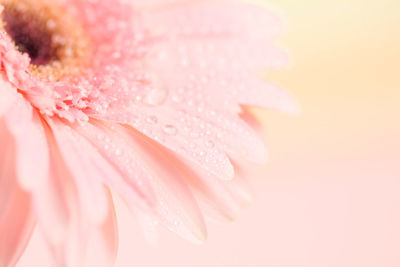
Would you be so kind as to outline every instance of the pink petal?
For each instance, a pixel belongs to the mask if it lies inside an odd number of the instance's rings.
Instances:
[[[256,5],[242,3],[239,1],[229,1],[225,0],[219,1],[213,1],[209,0],[201,1],[182,1],[175,1],[176,5],[167,5],[151,11],[145,14],[146,25],[150,26],[155,34],[162,34],[167,33],[171,35],[182,36],[205,36],[210,34],[219,36],[224,35],[240,35],[237,37],[245,37],[251,40],[263,40],[279,33],[282,29],[281,20],[275,15]]]
[[[49,128],[46,125],[45,130],[47,138],[48,136],[49,155],[50,162],[49,175],[42,183],[38,184],[32,192],[32,196],[34,208],[37,217],[39,229],[44,233],[46,239],[50,246],[59,246],[64,243],[67,237],[69,222],[69,209],[68,204],[73,196],[71,186],[68,181],[70,176],[69,172],[59,154],[57,146],[56,146]]]
[[[92,161],[93,157],[98,157],[96,151],[91,150],[91,147],[78,135],[68,126],[55,119],[49,119],[48,122],[51,128],[57,143],[60,152],[77,188],[79,201],[84,213],[88,214],[89,218],[95,222],[100,223],[104,221],[108,213],[108,203],[104,189],[100,179],[104,174]]]
[[[247,175],[251,173],[252,172],[248,170],[246,171],[243,166],[242,166],[236,163],[238,161],[232,161],[234,162],[235,172],[235,179],[225,182],[225,186],[226,186],[231,195],[241,207],[245,207],[249,205],[249,204],[253,202],[253,195],[254,197],[253,191],[250,186],[246,178],[246,173]]]
[[[231,179],[234,175],[233,168],[228,158],[222,148],[217,146],[214,147],[206,145],[211,137],[206,136],[204,131],[198,127],[197,123],[199,122],[197,118],[190,117],[189,121],[185,121],[182,115],[177,109],[167,106],[163,106],[156,109],[136,106],[130,106],[128,110],[118,107],[114,109],[111,108],[107,114],[95,116],[102,119],[130,125],[155,140],[181,155],[183,158],[187,158],[194,164],[201,166],[222,179]]]
[[[8,190],[12,191],[8,205],[3,207],[2,214],[0,221],[0,266],[13,266],[17,261],[23,252],[30,238],[34,225],[34,220],[31,212],[30,199],[28,194],[20,189],[16,183],[13,187],[8,187]]]
[[[89,124],[83,127],[77,126],[72,129],[56,120],[50,122],[53,129],[62,140],[74,139],[79,145],[80,149],[70,152],[73,154],[67,154],[66,157],[71,157],[71,155],[79,155],[83,150],[85,153],[84,161],[93,168],[91,172],[92,177],[97,179],[97,183],[103,183],[109,186],[123,197],[126,201],[130,203],[141,211],[149,212],[149,206],[154,200],[154,196],[147,190],[143,191],[146,180],[139,180],[144,177],[136,176],[134,172],[125,172],[127,168],[120,168],[122,163],[131,165],[122,160],[111,152],[111,144],[119,144],[104,132]],[[78,234],[89,224],[84,220],[88,219],[93,222],[88,216],[87,212],[83,209],[78,215],[76,206],[81,204],[76,203],[76,193],[74,190],[68,193],[70,196],[67,200],[69,208],[68,214],[68,227],[69,237],[63,242],[71,245],[65,246],[55,245],[56,251],[55,256],[56,262],[68,262],[73,267],[80,254],[74,248],[73,242],[77,242],[83,245],[78,248],[84,251],[83,242],[90,242],[94,238],[98,239],[101,232],[99,229],[84,236]],[[139,184],[129,183],[129,179],[138,179]],[[142,187],[139,191],[146,194],[139,193],[134,187],[138,185]],[[126,145],[121,145],[121,154],[126,149]],[[110,139],[106,144],[108,148],[104,150],[104,141]],[[70,177],[66,177],[62,180],[68,181],[74,178]],[[108,211],[112,212],[113,207],[108,204]],[[64,176],[69,175],[69,171],[63,170]],[[78,239],[79,237],[83,240],[73,241],[73,238]],[[101,227],[105,232],[108,226]],[[98,147],[91,145],[92,141],[94,145],[98,145]],[[64,160],[60,159],[60,165]],[[84,139],[85,135],[89,139]],[[105,220],[110,220],[108,216]],[[87,197],[81,196],[80,199]],[[103,222],[109,225],[109,222]],[[83,230],[87,232],[92,229],[87,230]],[[94,260],[92,256],[90,261]],[[99,138],[100,134],[103,137]],[[88,204],[92,203],[89,200]],[[133,151],[127,150],[131,153]]]
[[[88,258],[92,260],[93,256],[89,257],[88,246],[89,242],[103,242],[103,245],[97,244],[97,248],[104,248],[105,250],[101,252],[106,264],[112,265],[115,255],[116,247],[113,217],[114,213],[110,196],[107,190],[98,191],[97,199],[106,199],[106,209],[103,205],[98,211],[88,212],[86,203],[92,201],[79,192],[79,186],[74,178],[62,156],[60,149],[50,134],[51,160],[51,171],[53,186],[48,188],[47,194],[56,192],[58,195],[58,207],[62,210],[64,217],[62,221],[62,235],[56,235],[57,239],[53,238],[59,228],[49,212],[53,211],[51,206],[45,206],[43,200],[47,199],[34,194],[36,198],[35,203],[39,221],[39,225],[41,229],[45,234],[47,238],[49,248],[53,254],[55,266],[62,266],[71,267],[86,266],[84,259]],[[100,221],[99,213],[100,215],[104,208],[107,214]],[[102,205],[102,203],[94,203],[91,209],[99,209],[96,205]],[[85,165],[77,165],[78,168]],[[61,136],[66,133],[60,133]],[[45,210],[42,208],[49,208]],[[100,181],[97,182],[101,185]]]
[[[265,162],[267,154],[262,143],[246,124],[234,116],[241,110],[239,104],[260,106],[290,111],[297,110],[290,95],[256,78],[257,73],[261,68],[276,67],[288,58],[274,45],[271,38],[281,29],[279,19],[262,9],[255,6],[223,1],[216,3],[212,1],[199,1],[189,3],[170,5],[166,8],[159,8],[143,13],[145,22],[150,28],[155,40],[151,52],[143,59],[143,66],[149,73],[151,86],[143,96],[137,92],[118,97],[121,101],[110,106],[105,114],[92,113],[94,118],[128,124],[191,161],[195,168],[198,164],[217,177],[228,180],[233,178],[233,168],[225,153],[240,155],[253,162]],[[143,98],[142,104],[135,102],[138,97]]]
[[[177,232],[184,237],[193,241],[205,240],[205,227],[200,212],[189,191],[179,178],[179,171],[174,168],[172,163],[164,163],[163,154],[154,146],[154,142],[147,139],[143,136],[133,131],[127,133],[125,128],[115,125],[108,125],[94,121],[90,124],[81,127],[74,126],[76,130],[91,141],[108,160],[114,164],[118,164],[128,162],[132,167],[131,172],[125,172],[121,165],[115,165],[125,179],[131,177],[138,177],[144,181],[150,182],[151,187],[155,194],[155,201],[151,201],[153,209],[163,223],[172,230]],[[128,203],[136,208],[141,206],[140,202],[128,195],[122,185],[118,180],[112,184],[117,185],[116,189]],[[62,131],[65,138],[67,130],[69,135],[74,135],[74,129],[66,130],[67,126],[61,124],[54,121],[51,122],[55,135],[59,135]],[[92,158],[94,157],[88,145],[76,137],[73,138],[79,143],[82,150]],[[106,182],[115,177],[105,177],[104,180]],[[63,147],[66,139],[63,139]],[[145,180],[139,177],[147,177]]]
[[[91,157],[94,166],[103,170],[105,174],[98,177],[106,184],[118,191],[124,197],[130,199],[142,208],[145,209],[155,201],[155,197],[148,179],[148,175],[143,169],[141,165],[136,161],[137,157],[135,153],[129,146],[126,140],[122,139],[112,131],[105,129],[98,122],[94,122],[84,125],[74,125],[74,128],[81,136],[80,144],[86,142],[85,147]],[[105,166],[111,166],[106,170]]]
[[[125,140],[130,149],[135,152],[137,163],[144,168],[148,175],[148,177],[156,196],[156,201],[153,207],[155,213],[159,216],[161,223],[165,224],[170,230],[193,242],[201,242],[205,240],[206,236],[206,228],[200,211],[192,195],[184,182],[185,178],[176,167],[176,162],[168,158],[163,147],[159,146],[155,142],[134,130],[127,130],[113,126],[114,131],[120,139]],[[133,203],[127,203],[132,205]]]
[[[189,3],[185,5],[178,5],[150,12],[144,16],[146,23],[152,29],[152,33],[157,36],[170,36],[166,40],[155,43],[152,53],[148,57],[145,66],[163,81],[165,87],[177,94],[179,89],[184,93],[200,93],[205,100],[225,109],[238,103],[246,104],[246,99],[240,98],[248,94],[252,96],[263,93],[271,98],[261,98],[262,107],[267,107],[272,104],[277,90],[263,85],[254,86],[257,72],[267,68],[279,67],[286,64],[288,58],[282,49],[277,48],[271,37],[280,32],[281,24],[279,19],[264,9],[254,5],[225,1],[200,1],[195,3]],[[188,98],[189,95],[177,95],[176,99]],[[286,95],[281,93],[282,98]],[[286,100],[289,104],[291,99]]]
[[[142,10],[148,8],[158,8],[176,4],[184,3],[190,1],[202,1],[200,0],[130,0],[130,1],[134,7],[139,8]]]
[[[8,108],[12,105],[15,100],[17,94],[15,88],[14,88],[7,82],[0,78],[0,97],[1,95],[0,102],[0,118]]]
[[[103,224],[96,227],[93,227],[90,231],[88,246],[88,251],[85,258],[85,262],[82,266],[87,266],[106,267],[113,266],[117,255],[118,241],[117,224],[115,214],[114,205],[110,194],[108,191],[107,196],[109,203],[109,212],[106,219]]]
[[[235,163],[235,176],[232,180],[222,181],[210,173],[206,172],[203,168],[195,167],[186,161],[176,157],[177,156],[168,151],[164,151],[167,158],[174,161],[176,166],[184,176],[187,184],[189,185],[197,200],[198,199],[203,212],[209,217],[218,221],[231,221],[236,219],[240,215],[242,208],[251,202],[252,198],[252,194],[246,182],[242,177],[243,173],[242,168],[239,168]]]
[[[58,245],[50,245],[54,258],[54,263],[56,266],[75,267],[96,266],[103,267],[113,266],[116,258],[118,245],[117,236],[117,227],[115,217],[115,213],[110,193],[106,190],[106,197],[110,208],[104,222],[100,223],[94,223],[88,215],[78,207],[80,206],[77,191],[73,190],[75,192],[70,192],[69,204],[69,211],[68,234],[64,242]]]
[[[29,195],[18,186],[15,167],[15,153],[14,142],[11,135],[6,129],[4,121],[0,119],[0,145],[3,149],[0,153],[0,266],[13,266],[22,254],[30,238],[34,224],[33,216],[31,212],[30,199]]]
[[[295,99],[292,94],[274,85],[267,82],[260,78],[249,79],[246,85],[247,90],[242,90],[238,92],[238,98],[240,99],[240,103],[244,105],[264,108],[275,109],[282,112],[294,115],[298,115],[300,113],[300,109],[299,105]]]
[[[15,140],[16,144],[16,165],[17,174],[20,184],[25,190],[32,191],[37,187],[42,186],[49,174],[49,157],[48,146],[42,122],[39,117],[36,110],[35,112],[29,103],[19,94],[14,105],[9,109],[5,116],[7,125]]]
[[[182,171],[185,176],[185,180],[188,184],[201,205],[202,209],[206,215],[212,215],[212,217],[217,217],[225,221],[231,221],[236,219],[240,213],[240,208],[233,197],[225,184],[231,181],[223,181],[219,179],[212,174],[205,171],[200,167],[195,168],[191,165],[186,164],[177,160],[176,166]],[[167,154],[169,158],[174,158],[175,155]]]
[[[0,220],[2,217],[2,215],[8,205],[8,203],[11,198],[12,190],[8,190],[14,187],[16,177],[15,162],[15,146],[14,141],[7,128],[5,124],[4,119],[0,118],[0,147],[2,148],[0,154],[0,184],[1,182],[0,191]]]
[[[14,160],[16,166],[15,175],[20,185],[31,193],[32,197],[33,208],[37,216],[40,227],[45,231],[50,242],[55,243],[62,242],[65,231],[66,212],[59,185],[56,180],[51,178],[49,174],[48,153],[48,145],[44,131],[44,126],[39,119],[38,115],[22,97],[18,96],[16,103],[6,114],[4,125],[10,131],[9,136],[15,141]],[[1,137],[0,140],[7,143],[7,138]],[[54,166],[51,166],[51,172]],[[2,197],[6,194],[0,194]],[[27,131],[30,134],[26,135]]]
[[[136,217],[140,226],[145,239],[150,246],[154,246],[158,244],[159,236],[158,228],[159,226],[159,220],[158,220],[156,215],[151,213],[145,212],[140,211],[142,210],[133,210]]]
[[[241,119],[255,131],[255,132],[264,136],[264,130],[263,123],[259,117],[255,114],[251,107],[243,106],[240,114],[239,115]]]
[[[274,47],[262,47],[258,44],[250,44],[244,40],[237,42],[237,49],[231,48],[232,39],[223,41],[210,38],[203,41],[197,39],[183,40],[170,40],[154,45],[153,51],[147,58],[145,65],[162,83],[156,86],[163,87],[170,92],[171,103],[178,108],[184,105],[200,103],[207,103],[220,111],[226,110],[236,112],[235,105],[240,104],[275,109],[290,113],[298,112],[297,104],[290,94],[258,77],[259,73],[266,69],[276,67],[274,61],[283,62],[287,61],[285,56]],[[263,57],[262,51],[270,52]],[[249,55],[249,50],[255,55]],[[240,53],[245,55],[239,57]],[[254,58],[254,62],[250,59]]]
[[[204,104],[200,107],[203,109],[202,112],[198,112],[199,108],[192,107],[188,106],[182,107],[180,114],[184,114],[184,118],[187,123],[192,120],[192,127],[197,127],[197,132],[205,132],[206,140],[204,140],[205,146],[213,148],[217,147],[221,147],[224,151],[230,155],[235,155],[252,162],[260,163],[264,163],[268,157],[268,153],[262,141],[259,137],[238,115],[229,113],[229,112],[217,110],[210,106]],[[185,125],[180,126],[185,128]]]

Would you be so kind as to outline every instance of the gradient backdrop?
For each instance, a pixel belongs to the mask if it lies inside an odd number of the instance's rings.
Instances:
[[[268,165],[259,170],[254,186],[257,197],[254,204],[246,211],[238,222],[223,226],[210,225],[209,242],[202,246],[193,246],[163,230],[161,234],[160,244],[154,247],[146,245],[138,225],[123,205],[117,202],[121,237],[120,252],[117,267],[139,266],[212,267],[400,267],[400,261],[400,18],[400,0],[271,0],[270,2],[279,8],[288,22],[288,29],[281,41],[294,57],[291,69],[267,74],[270,79],[291,90],[300,102],[303,111],[300,117],[290,117],[273,112],[256,112],[266,124],[268,134],[266,138],[271,152],[271,159]],[[50,266],[40,237],[36,232],[32,242],[18,267]]]

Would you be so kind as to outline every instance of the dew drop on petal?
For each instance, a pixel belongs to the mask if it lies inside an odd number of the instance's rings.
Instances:
[[[206,142],[206,146],[210,148],[213,148],[214,146],[214,142],[210,140],[207,140]]]
[[[157,117],[153,116],[148,116],[150,117],[147,117],[146,121],[151,124],[157,124],[158,122],[158,121]]]
[[[177,133],[177,128],[175,126],[171,125],[165,125],[163,128],[164,133],[168,134],[169,135],[176,135]]]
[[[160,88],[153,88],[146,94],[143,100],[144,103],[151,106],[158,106],[164,103],[166,99],[168,94],[168,90]]]
[[[182,101],[182,97],[178,95],[174,95],[172,98],[172,101],[176,103],[181,103]]]

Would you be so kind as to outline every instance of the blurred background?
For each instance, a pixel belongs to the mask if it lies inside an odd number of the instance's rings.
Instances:
[[[267,128],[266,139],[271,152],[271,161],[257,173],[259,178],[253,181],[256,195],[255,202],[237,222],[223,226],[209,225],[209,242],[202,246],[191,245],[166,231],[161,232],[160,243],[154,247],[146,245],[138,225],[124,206],[117,203],[118,207],[121,241],[117,267],[144,266],[205,267],[374,267],[400,267],[400,37],[400,0],[269,0],[271,4],[279,8],[288,23],[287,31],[280,41],[290,51],[294,64],[290,69],[267,74],[269,79],[293,92],[302,107],[302,114],[298,117],[291,117],[271,111],[255,111]],[[47,267],[47,256],[37,232],[18,267],[32,266],[33,261]]]

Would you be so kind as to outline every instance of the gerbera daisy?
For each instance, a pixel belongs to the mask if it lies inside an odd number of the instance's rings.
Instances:
[[[289,95],[258,77],[258,71],[279,66],[287,59],[274,43],[274,38],[280,29],[279,19],[262,8],[231,1],[63,0],[0,0],[0,74],[0,267],[15,265],[25,247],[36,224],[43,234],[54,257],[55,266],[112,266],[117,251],[117,236],[114,210],[109,188],[120,195],[147,227],[159,222],[188,240],[199,242],[206,238],[204,218],[235,219],[242,204],[249,198],[243,177],[245,162],[265,162],[267,154],[261,141],[247,123],[250,118],[244,107],[255,106],[293,112],[295,107]]]

